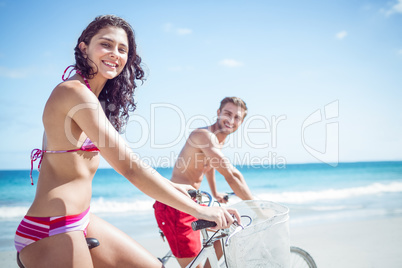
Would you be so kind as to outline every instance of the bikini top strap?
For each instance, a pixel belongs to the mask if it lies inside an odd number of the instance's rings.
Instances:
[[[86,77],[81,73],[82,72],[78,70],[74,67],[76,66],[71,65],[67,67],[64,72],[62,76],[62,80],[64,81],[68,80],[71,74],[74,70],[82,77],[87,87],[92,91],[88,81]],[[72,68],[68,74],[66,78],[65,76],[67,72],[70,68]]]
[[[36,149],[32,150],[31,155],[31,168],[30,173],[31,185],[34,185],[33,180],[32,174],[33,172],[33,163],[39,159],[40,159],[38,165],[38,171],[40,171],[41,164],[43,159],[44,153],[64,153],[73,152],[81,150],[81,148],[76,148],[78,149],[62,150],[55,151],[53,150],[46,150]]]
[[[32,174],[33,170],[33,162],[37,161],[36,160],[40,159],[38,166],[38,172],[40,169],[41,164],[43,157],[43,153],[47,152],[45,150],[37,149],[33,149],[31,153],[31,168],[30,173],[31,185],[34,185],[33,180]]]
[[[62,80],[65,81],[68,79],[69,79],[69,78],[71,74],[75,69],[75,66],[71,65],[67,67],[64,72],[62,76]],[[67,77],[65,79],[66,72],[71,68],[72,68],[69,73]]]
[[[78,70],[76,70],[76,73],[80,74],[86,84],[87,87],[92,91],[88,81],[85,76],[81,75],[83,74]]]

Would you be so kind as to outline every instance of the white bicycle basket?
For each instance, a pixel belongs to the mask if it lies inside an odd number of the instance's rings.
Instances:
[[[288,268],[290,265],[290,253],[289,230],[288,222],[289,216],[288,214],[289,210],[287,207],[269,201],[255,200],[243,201],[230,206],[237,209],[240,215],[246,215],[252,218],[252,223],[241,231],[233,235],[229,241],[229,245],[225,247],[225,251],[228,267],[233,268],[242,268],[279,267]],[[250,219],[243,217],[242,224],[247,225]]]

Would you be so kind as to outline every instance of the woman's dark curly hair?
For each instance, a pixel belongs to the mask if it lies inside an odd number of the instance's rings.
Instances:
[[[90,59],[85,56],[79,48],[79,44],[83,42],[88,46],[93,36],[97,34],[102,29],[108,27],[115,27],[122,28],[126,32],[129,44],[128,58],[125,66],[121,73],[115,78],[108,80],[100,94],[99,99],[103,106],[106,115],[117,131],[121,132],[128,120],[130,112],[134,111],[136,107],[134,100],[134,91],[137,86],[134,80],[144,80],[144,70],[140,65],[142,60],[137,54],[137,47],[135,41],[134,32],[130,24],[123,19],[113,15],[103,15],[95,18],[82,33],[78,40],[75,50],[76,69],[80,70],[83,76],[88,78],[92,78],[98,73],[89,64]]]

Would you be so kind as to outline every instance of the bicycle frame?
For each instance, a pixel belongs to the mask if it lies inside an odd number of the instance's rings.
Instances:
[[[214,246],[214,243],[218,240],[219,240],[228,236],[229,235],[222,230],[220,230],[222,234],[215,238],[211,239],[209,237],[207,229],[203,229],[202,228],[201,233],[203,237],[203,247],[201,251],[197,257],[190,263],[185,267],[188,268],[195,267],[198,265],[204,262],[208,259],[211,265],[211,267],[219,267],[219,261],[216,254]],[[172,253],[170,250],[163,258],[159,258],[160,261],[164,264],[172,257]]]
[[[199,255],[188,265],[185,267],[187,268],[195,267],[199,264],[207,260],[208,259],[210,263],[211,267],[219,267],[218,260],[215,251],[215,247],[214,249],[213,245],[209,245],[208,247],[204,247],[201,251]]]
[[[203,246],[200,253],[198,254],[196,258],[194,258],[192,262],[185,267],[188,268],[195,267],[198,265],[206,261],[207,260],[209,260],[211,267],[219,267],[219,262],[215,251],[214,244],[217,241],[227,236],[228,236],[228,234],[221,230],[222,234],[215,238],[209,238],[208,232],[207,229],[202,229],[201,232],[203,239]],[[212,202],[212,198],[210,194],[207,192],[201,191],[197,191],[196,197],[198,202],[201,203],[202,201],[202,195],[205,195],[209,199],[208,204],[208,206],[211,206]]]

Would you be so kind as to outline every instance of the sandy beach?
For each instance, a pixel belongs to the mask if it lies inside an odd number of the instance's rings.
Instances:
[[[290,236],[291,244],[306,249],[313,257],[319,267],[331,268],[332,267],[348,267],[359,268],[378,267],[397,268],[402,267],[402,225],[402,217],[383,217],[361,220],[341,221],[300,225],[294,225],[290,221]],[[167,243],[163,242],[156,232],[151,232],[149,235],[136,238],[141,244],[156,256],[163,256],[168,250]],[[17,267],[15,260],[15,252],[11,251],[2,251],[0,254],[0,267]],[[166,267],[169,268],[175,268],[179,267],[175,260],[170,260]]]
[[[316,262],[318,267],[323,267],[327,268],[336,267],[366,268],[371,267],[386,267],[390,268],[402,267],[402,256],[400,253],[402,249],[402,217],[389,217],[391,218],[372,219],[366,220],[329,223],[321,225],[317,225],[294,227],[291,226],[291,244],[305,249],[312,255]]]

